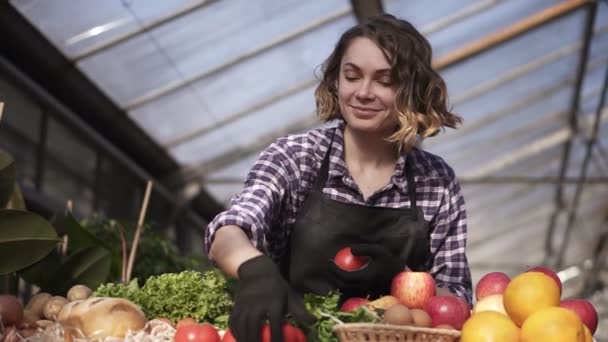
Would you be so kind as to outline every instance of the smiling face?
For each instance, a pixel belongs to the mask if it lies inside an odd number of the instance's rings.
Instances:
[[[362,37],[353,39],[345,52],[340,64],[340,70],[338,80],[338,102],[342,116],[351,130],[363,133],[379,134],[385,137],[393,133],[397,124],[397,116],[395,110],[396,87],[391,77],[391,67],[382,51],[372,40]]]

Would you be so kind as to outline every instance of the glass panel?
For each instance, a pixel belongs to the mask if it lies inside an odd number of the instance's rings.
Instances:
[[[226,118],[277,95],[298,84],[315,81],[314,71],[329,54],[342,31],[354,24],[354,18],[348,16],[337,20],[255,57],[243,61],[219,73],[199,81],[193,85],[198,95],[187,94],[193,90],[187,89],[149,103],[129,113],[137,123],[149,129],[149,133],[159,141],[163,143],[179,137],[179,133],[186,135],[199,129],[209,127],[219,120]],[[178,108],[169,115],[168,110],[172,107]]]
[[[11,4],[15,7],[42,32],[48,37],[51,42],[69,57],[74,57],[94,46],[135,31],[139,29],[141,24],[145,25],[203,0],[135,1],[131,0],[111,1],[92,1],[48,0],[43,1],[31,0],[10,0]],[[137,16],[137,21],[125,6],[128,5]]]
[[[448,86],[451,98],[458,97],[468,90],[483,82],[493,79],[517,67],[546,55],[561,48],[575,44],[581,39],[584,17],[579,11],[557,21],[553,22],[497,47],[446,69],[441,72]]]
[[[348,1],[338,0],[324,2],[268,1],[264,7],[255,2],[242,0],[234,2],[219,1],[165,25],[84,60],[79,63],[80,68],[99,84],[102,89],[123,106],[152,91],[211,70],[224,63],[233,63],[236,57],[240,57],[291,32],[306,26],[337,9],[348,10],[344,5]],[[285,6],[291,5],[289,11],[285,10]]]
[[[64,203],[68,200],[72,200],[76,211],[86,215],[92,212],[93,198],[93,181],[95,161],[95,151],[54,119],[50,119],[47,138],[47,149],[45,157],[45,167],[42,185],[42,192]]]
[[[96,211],[111,218],[127,220],[131,222],[136,222],[139,208],[138,201],[141,201],[141,197],[145,188],[145,184],[128,170],[110,157],[105,156],[102,160],[99,176],[96,183],[97,188]]]
[[[383,8],[385,12],[406,20],[413,24],[417,29],[422,30],[426,27],[457,12],[473,5],[477,5],[483,2],[487,3],[489,1],[469,0],[443,0],[440,2],[435,2],[431,3],[423,1],[383,0]]]
[[[25,186],[35,188],[37,148],[40,134],[39,130],[42,113],[39,107],[30,96],[23,92],[8,81],[7,77],[0,73],[0,101],[4,102],[4,110],[0,127],[0,148],[11,154],[15,161],[17,169],[17,179]]]
[[[272,136],[289,125],[289,123],[313,117],[315,108],[313,95],[314,89],[310,88],[302,92],[253,113],[242,119],[220,129],[207,134],[189,142],[171,149],[171,152],[180,163],[187,164],[204,162],[223,155],[227,152],[237,148],[247,149],[266,135]],[[265,125],[260,125],[261,121]]]

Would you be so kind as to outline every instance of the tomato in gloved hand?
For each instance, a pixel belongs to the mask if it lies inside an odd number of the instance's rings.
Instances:
[[[216,328],[209,324],[197,324],[195,325],[185,325],[177,328],[174,338],[174,342],[220,342],[221,340]]]
[[[283,341],[288,342],[306,342],[306,337],[302,330],[289,324],[284,324],[282,330],[283,328]],[[270,324],[265,324],[262,329],[261,334],[261,342],[271,342]],[[223,337],[222,342],[237,342],[230,330],[227,330]]]

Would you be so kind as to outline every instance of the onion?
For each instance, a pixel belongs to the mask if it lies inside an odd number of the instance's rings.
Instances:
[[[18,325],[22,322],[23,318],[23,308],[21,304],[15,296],[9,295],[0,295],[0,316],[4,325],[5,326]]]

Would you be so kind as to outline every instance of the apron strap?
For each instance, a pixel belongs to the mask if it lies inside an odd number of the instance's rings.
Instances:
[[[410,202],[410,206],[412,210],[412,218],[416,221],[418,220],[417,207],[416,188],[412,163],[412,156],[408,154],[406,157],[405,168],[407,182],[408,192]]]
[[[316,191],[322,193],[322,189],[326,182],[328,177],[329,161],[331,153],[331,150],[336,132],[334,130],[334,134],[332,136],[326,152],[320,169],[314,183],[313,188]],[[337,132],[337,127],[336,130]]]

